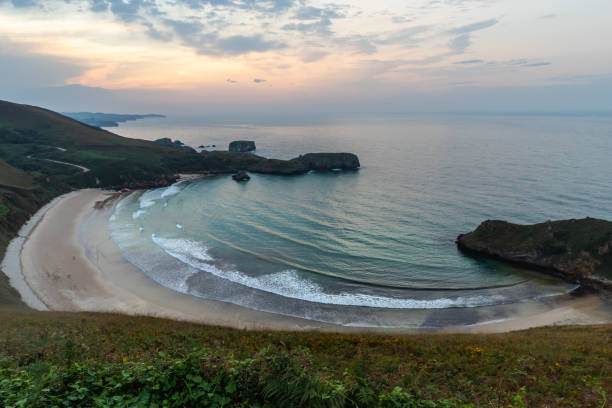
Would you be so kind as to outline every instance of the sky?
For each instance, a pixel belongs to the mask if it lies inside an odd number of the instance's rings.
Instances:
[[[612,111],[612,0],[359,0],[334,2],[309,0],[0,0],[0,99],[45,106],[57,110],[83,110],[123,112],[197,112],[285,111],[333,112],[476,111]]]

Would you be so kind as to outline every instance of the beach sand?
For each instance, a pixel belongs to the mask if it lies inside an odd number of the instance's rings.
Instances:
[[[37,221],[17,239],[7,257],[20,254],[21,265],[15,265],[15,261],[3,263],[3,268],[10,268],[11,281],[29,305],[44,305],[41,310],[109,312],[160,317],[206,324],[228,326],[244,329],[303,330],[313,329],[327,331],[359,332],[370,331],[395,333],[432,331],[449,332],[502,332],[556,324],[598,324],[612,321],[610,302],[595,294],[579,296],[553,305],[542,303],[524,303],[506,306],[506,318],[487,317],[490,312],[486,307],[478,308],[478,323],[469,325],[454,325],[450,323],[441,329],[393,329],[345,327],[257,311],[222,302],[210,301],[173,291],[154,282],[138,268],[125,260],[119,248],[111,238],[108,222],[118,196],[116,192],[90,189],[77,191],[63,196],[37,214]],[[432,319],[445,311],[413,311],[420,320]],[[453,314],[446,311],[445,320]]]

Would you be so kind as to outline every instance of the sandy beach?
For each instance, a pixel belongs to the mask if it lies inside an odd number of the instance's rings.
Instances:
[[[27,304],[40,310],[109,312],[160,317],[208,324],[250,329],[316,330],[356,332],[360,331],[415,332],[425,329],[376,329],[338,326],[252,310],[222,302],[210,301],[179,293],[158,284],[149,278],[138,268],[125,260],[119,248],[111,238],[108,220],[119,197],[116,192],[90,189],[77,191],[64,196],[44,208],[35,216],[36,220],[29,230],[23,231],[8,252],[2,269],[10,269],[11,282],[19,291]],[[575,297],[553,306],[526,303],[509,306],[510,316],[506,319],[487,319],[487,308],[480,308],[480,323],[467,326],[449,325],[437,332],[501,332],[555,324],[598,324],[612,321],[609,302],[594,294]],[[14,259],[17,253],[21,262],[6,262],[12,255]],[[424,320],[430,311],[415,311],[415,315],[422,314]]]

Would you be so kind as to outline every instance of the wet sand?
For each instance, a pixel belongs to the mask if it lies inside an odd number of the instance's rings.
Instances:
[[[343,331],[348,332],[380,331],[390,333],[436,331],[441,332],[502,332],[556,324],[596,324],[612,322],[612,308],[610,302],[595,294],[573,297],[568,295],[561,301],[519,303],[498,308],[487,307],[473,308],[469,312],[476,317],[467,325],[461,316],[466,310],[414,310],[413,316],[425,328],[396,329],[345,327],[257,311],[222,302],[205,300],[171,290],[156,283],[124,258],[119,248],[111,238],[108,220],[116,204],[117,192],[90,189],[74,192],[62,197],[35,215],[36,221],[30,231],[26,229],[12,245],[3,264],[3,270],[10,269],[11,282],[30,306],[43,310],[109,312],[160,317],[208,324],[250,329]],[[434,322],[442,328],[431,329],[427,322]]]

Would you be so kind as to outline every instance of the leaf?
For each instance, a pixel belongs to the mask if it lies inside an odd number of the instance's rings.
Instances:
[[[225,391],[230,394],[233,394],[237,389],[236,383],[235,382],[231,382],[225,387]]]

